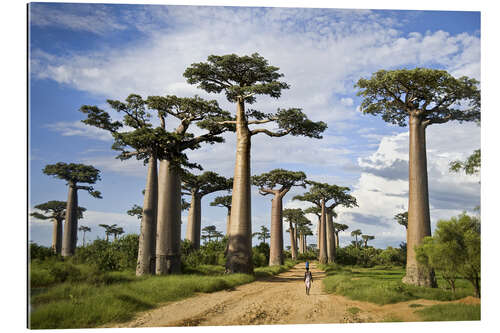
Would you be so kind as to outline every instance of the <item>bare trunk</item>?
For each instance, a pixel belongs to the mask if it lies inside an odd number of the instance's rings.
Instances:
[[[61,254],[62,240],[62,234],[63,228],[62,223],[62,218],[54,218],[53,221],[53,227],[52,244],[52,248],[53,252],[57,254]]]
[[[336,247],[338,250],[339,246],[339,232],[337,231],[335,231],[335,237]]]
[[[321,240],[320,233],[321,218],[319,215],[317,225],[317,233],[316,231],[317,239],[317,248],[319,252],[320,246],[320,238]]]
[[[65,257],[73,255],[76,247],[73,242],[75,237],[77,226],[77,210],[76,208],[78,204],[77,201],[77,188],[75,183],[70,182],[68,190],[68,197],[66,209],[64,231],[62,245],[62,249],[61,253],[63,257]]]
[[[244,103],[241,98],[237,104],[236,127],[237,147],[232,196],[230,229],[228,250],[226,268],[233,273],[244,273],[253,274],[252,249],[251,212],[250,163],[251,138],[244,112]]]
[[[172,165],[166,160],[161,160],[160,163],[158,185],[158,203],[157,226],[156,251],[156,265],[155,269],[157,275],[163,275],[181,272],[180,252],[181,208],[181,182],[178,167]]]
[[[301,232],[299,235],[299,252],[300,254],[304,254],[305,253],[304,244],[304,236]]]
[[[146,274],[154,275],[155,273],[156,232],[157,224],[158,186],[157,161],[156,157],[151,156],[149,160],[148,171],[143,206],[141,225],[141,231],[139,241],[138,256],[136,270],[136,275],[139,276]]]
[[[201,225],[201,197],[197,194],[193,192],[191,199],[191,204],[188,215],[188,219],[186,233],[186,238],[191,241],[195,249],[200,249]]]
[[[227,211],[226,224],[226,236],[228,236],[230,231],[230,225],[231,211],[229,207]]]
[[[425,128],[420,117],[415,115],[411,115],[409,123],[409,195],[408,218],[407,241],[407,258],[406,275],[403,279],[403,283],[414,285],[432,287],[436,286],[434,272],[423,267],[417,263],[416,256],[415,247],[421,244],[424,237],[431,236],[429,207],[426,153],[426,147]]]
[[[322,264],[326,264],[328,261],[327,247],[326,228],[326,209],[324,200],[321,200],[321,209],[320,230],[320,245],[319,262]]]
[[[335,245],[335,232],[333,222],[333,216],[331,212],[328,212],[326,218],[327,241],[327,249],[328,263],[334,263],[335,261],[335,253],[336,249]]]
[[[272,201],[271,222],[270,250],[269,265],[284,265],[283,250],[283,230],[282,207],[282,195],[276,194]]]
[[[295,234],[295,230],[292,223],[290,221],[289,225],[289,229],[291,244],[291,248],[292,260],[296,260],[297,258],[297,254],[296,239],[294,235]]]
[[[304,239],[303,240],[304,244],[304,248],[306,252],[308,251],[307,248],[307,235],[304,235]]]

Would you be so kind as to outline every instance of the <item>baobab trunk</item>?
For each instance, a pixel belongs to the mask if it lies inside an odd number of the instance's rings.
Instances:
[[[52,245],[53,252],[56,254],[61,254],[62,236],[63,227],[62,224],[62,219],[60,218],[54,218],[53,221]]]
[[[335,232],[333,222],[333,215],[331,212],[327,212],[326,219],[327,241],[327,249],[328,263],[334,263],[335,261]]]
[[[304,254],[304,244],[303,240],[304,236],[301,232],[299,235],[299,252],[300,254]]]
[[[201,225],[201,197],[196,194],[192,194],[191,199],[191,203],[188,215],[188,219],[186,233],[186,238],[191,241],[195,249],[200,249]]]
[[[284,265],[283,250],[283,230],[282,207],[282,197],[278,194],[273,197],[272,203],[271,222],[270,243],[270,252],[269,265]]]
[[[77,231],[77,188],[76,183],[72,182],[69,182],[68,187],[68,197],[66,209],[65,219],[65,223],[63,236],[61,256],[65,257],[73,255],[76,247],[74,243],[75,235]]]
[[[181,201],[181,183],[179,170],[177,166],[173,165],[168,160],[161,160],[160,164],[158,182],[158,202],[157,225],[156,252],[156,265],[155,269],[157,275],[163,275],[181,272],[180,251]]]
[[[230,230],[228,244],[228,250],[226,268],[233,273],[240,273],[253,274],[253,269],[252,257],[251,209],[250,166],[251,136],[247,123],[245,115],[243,98],[239,98],[237,104],[236,124],[237,146],[232,196]]]
[[[291,245],[291,250],[292,260],[296,260],[297,258],[297,254],[296,239],[294,235],[294,232],[295,230],[292,223],[290,221],[289,225],[289,229]]]
[[[149,160],[148,171],[144,199],[141,226],[141,231],[139,239],[138,257],[136,269],[136,275],[139,276],[146,274],[155,274],[155,263],[156,241],[158,192],[158,185],[157,162],[156,157],[152,156]]]
[[[328,260],[327,250],[326,229],[326,209],[324,200],[321,200],[321,208],[320,229],[320,241],[319,262],[322,264],[326,264]]]
[[[335,231],[335,237],[336,249],[340,248],[339,247],[339,232],[337,231]]]
[[[421,117],[417,115],[410,115],[409,142],[409,199],[408,218],[407,241],[407,256],[406,275],[403,279],[403,282],[412,285],[434,287],[436,286],[434,271],[426,269],[417,263],[416,256],[415,247],[421,244],[424,237],[431,236],[429,207],[426,153],[426,148],[425,127],[422,123]]]
[[[228,209],[226,220],[226,236],[228,236],[230,231],[230,217],[231,219],[230,209]]]

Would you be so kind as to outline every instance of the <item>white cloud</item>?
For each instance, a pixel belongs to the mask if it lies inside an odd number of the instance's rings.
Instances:
[[[47,128],[52,131],[59,132],[63,136],[80,136],[98,140],[103,141],[112,141],[112,137],[110,133],[104,130],[91,126],[89,126],[79,121],[73,122],[58,122],[51,124],[43,125]]]

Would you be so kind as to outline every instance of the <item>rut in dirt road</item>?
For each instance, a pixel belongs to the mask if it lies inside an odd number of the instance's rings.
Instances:
[[[199,295],[176,302],[169,303],[154,310],[139,314],[135,319],[129,322],[110,326],[113,327],[151,327],[174,326],[207,326],[232,325],[289,324],[339,323],[362,322],[380,322],[390,318],[405,321],[419,321],[420,319],[409,306],[413,301],[385,305],[381,306],[371,303],[351,300],[339,295],[328,294],[323,291],[322,280],[326,275],[312,263],[310,268],[314,279],[309,297],[306,295],[304,282],[305,264],[301,262],[290,270],[273,277],[240,286],[234,289]],[[429,305],[441,303],[437,301],[417,300],[421,305]]]

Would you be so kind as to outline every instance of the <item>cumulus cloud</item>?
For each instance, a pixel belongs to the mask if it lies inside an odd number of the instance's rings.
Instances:
[[[52,124],[48,124],[44,125],[48,129],[55,132],[59,132],[63,136],[80,136],[102,141],[110,141],[113,139],[110,133],[104,130],[91,126],[86,125],[79,121],[73,122],[57,122]]]

